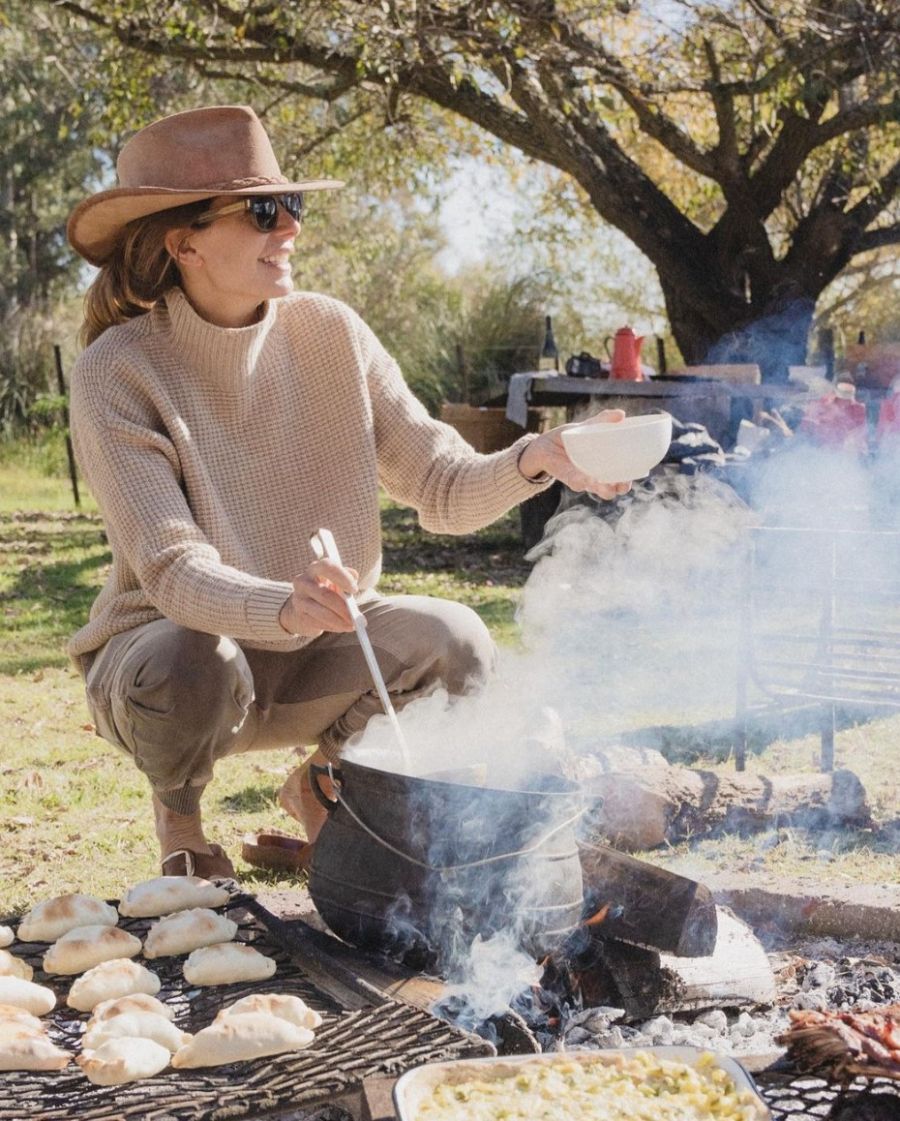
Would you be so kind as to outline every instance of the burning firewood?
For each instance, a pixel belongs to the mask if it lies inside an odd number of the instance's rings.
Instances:
[[[802,1070],[827,1073],[838,1081],[849,1082],[857,1076],[892,1078],[900,1081],[900,1005],[894,1004],[867,1011],[847,1011],[791,1010],[791,1027],[776,1041],[785,1045],[790,1059]]]

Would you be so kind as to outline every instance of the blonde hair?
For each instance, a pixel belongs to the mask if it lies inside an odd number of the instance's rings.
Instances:
[[[180,284],[181,279],[177,264],[165,246],[166,235],[173,229],[190,226],[209,209],[209,198],[133,220],[123,227],[115,247],[86,293],[84,301],[84,321],[79,335],[85,347],[94,341],[108,328],[146,313],[173,287]]]

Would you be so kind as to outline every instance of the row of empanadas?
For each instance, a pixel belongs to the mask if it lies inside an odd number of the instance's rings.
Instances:
[[[137,992],[111,1000],[104,1000],[95,1006],[82,1039],[82,1053],[76,1060],[89,1080],[99,1085],[115,1085],[154,1076],[168,1066],[172,1053],[192,1037],[174,1026],[174,1012],[153,995]]]
[[[133,997],[109,1003],[100,1016],[93,1016],[83,1039],[83,1052],[76,1060],[90,1081],[104,1085],[113,1085],[153,1076],[165,1068],[171,1058],[172,1067],[182,1069],[215,1066],[280,1054],[309,1046],[315,1037],[312,1028],[321,1022],[320,1017],[299,998],[288,994],[254,994],[221,1011],[212,1024],[192,1036],[182,1032],[165,1016],[150,1008],[134,1010],[128,1003]]]
[[[67,894],[36,904],[20,921],[17,938],[26,942],[53,942],[65,933],[78,927],[101,925],[116,926],[120,914],[127,917],[157,917],[196,907],[216,908],[225,904],[230,896],[227,889],[200,877],[160,876],[134,885],[125,892],[118,909],[100,899],[80,893]],[[0,949],[10,945],[16,937],[9,926],[0,926]]]
[[[82,973],[105,961],[136,956],[143,949],[140,939],[117,926],[96,924],[71,929],[60,935],[44,955],[43,965],[46,972],[65,975]],[[195,908],[162,918],[151,927],[143,948],[145,956],[150,959],[186,953],[203,946],[231,940],[237,930],[237,924],[209,909]],[[6,951],[1,951],[9,960],[10,973],[16,960]],[[4,962],[0,958],[0,975]]]
[[[196,948],[233,938],[237,925],[209,909],[227,903],[229,895],[226,889],[199,877],[161,876],[135,885],[126,892],[119,909],[94,897],[77,893],[60,896],[35,905],[21,921],[18,932],[21,941],[54,943],[44,956],[44,969],[50,973],[67,974],[82,973],[107,960],[133,957],[141,951],[141,941],[117,926],[119,914],[131,917],[168,916],[153,925],[147,939],[146,956],[151,958],[190,952]],[[0,927],[0,976],[10,975],[31,981],[31,967],[3,949],[15,939],[10,927]]]

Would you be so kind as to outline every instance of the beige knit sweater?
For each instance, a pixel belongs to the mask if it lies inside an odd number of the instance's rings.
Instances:
[[[344,563],[358,570],[362,590],[375,587],[381,566],[378,483],[397,501],[415,508],[425,529],[461,534],[480,528],[541,488],[521,476],[516,463],[527,436],[510,448],[488,456],[478,455],[448,426],[431,419],[371,330],[344,304],[320,295],[300,293],[270,302],[261,321],[247,328],[221,329],[200,318],[179,289],[151,312],[107,331],[81,354],[71,378],[71,425],[78,461],[103,514],[112,553],[112,570],[91,611],[89,623],[74,635],[68,649],[73,657],[98,649],[113,635],[162,616],[201,632],[227,635],[250,647],[291,650],[310,640],[287,635],[277,617],[292,588],[290,580],[313,560],[309,538],[320,526],[332,529]]]

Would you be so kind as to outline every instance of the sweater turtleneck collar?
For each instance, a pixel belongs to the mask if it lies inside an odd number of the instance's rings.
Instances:
[[[165,303],[170,323],[173,348],[193,373],[215,382],[220,389],[239,391],[252,377],[261,352],[275,319],[274,301],[268,301],[262,305],[262,315],[256,323],[240,328],[227,328],[216,326],[198,315],[180,288],[173,288],[166,294]]]

